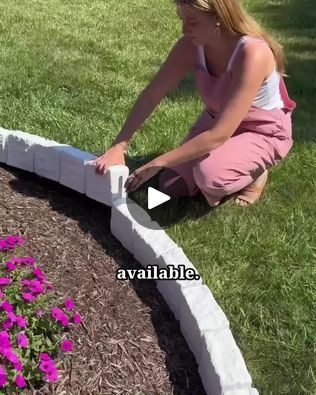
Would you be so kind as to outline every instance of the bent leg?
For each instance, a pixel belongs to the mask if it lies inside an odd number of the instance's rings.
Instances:
[[[250,184],[260,176],[267,169],[278,163],[280,158],[273,143],[273,139],[265,136],[250,132],[246,132],[231,137],[223,145],[212,151],[208,157],[198,162],[193,170],[194,178],[206,199],[211,206],[217,206],[222,198],[235,193],[241,190]]]
[[[194,196],[199,190],[198,185],[197,187],[193,173],[193,169],[196,164],[198,159],[196,159],[164,170],[160,173],[159,180],[159,190],[162,192],[167,194],[172,197],[188,196]],[[215,120],[213,118],[205,109],[191,128],[189,133],[181,143],[180,145],[182,145],[191,139],[202,133],[210,128]]]

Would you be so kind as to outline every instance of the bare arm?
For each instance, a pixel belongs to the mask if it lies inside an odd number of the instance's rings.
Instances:
[[[176,88],[179,84],[193,68],[196,48],[185,37],[181,37],[176,43],[158,72],[150,83],[142,92],[138,97],[120,132],[113,143],[112,146],[119,144],[125,149],[136,130],[140,128],[143,123],[166,96],[169,92]]]

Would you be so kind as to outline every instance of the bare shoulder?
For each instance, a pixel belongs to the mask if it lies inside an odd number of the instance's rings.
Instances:
[[[274,68],[275,64],[275,58],[273,53],[269,46],[264,41],[258,40],[254,40],[249,42],[246,41],[244,45],[242,45],[238,56],[240,60],[238,63],[239,65],[239,71],[243,70],[246,71],[254,71],[259,73],[263,73],[265,77],[271,74]]]

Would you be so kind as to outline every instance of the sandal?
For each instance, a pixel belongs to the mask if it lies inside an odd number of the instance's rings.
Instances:
[[[235,199],[235,203],[239,205],[246,205],[255,203],[261,196],[264,190],[268,178],[268,174],[267,170],[259,177],[260,179],[261,180],[258,179],[239,192]]]

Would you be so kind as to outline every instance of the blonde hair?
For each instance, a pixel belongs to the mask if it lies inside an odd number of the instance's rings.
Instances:
[[[176,4],[187,4],[201,11],[217,15],[219,21],[225,30],[233,34],[247,35],[263,39],[270,47],[274,55],[276,62],[278,71],[283,74],[285,73],[285,60],[283,48],[280,44],[273,39],[271,35],[266,32],[255,19],[248,14],[240,4],[239,0],[176,0]]]

